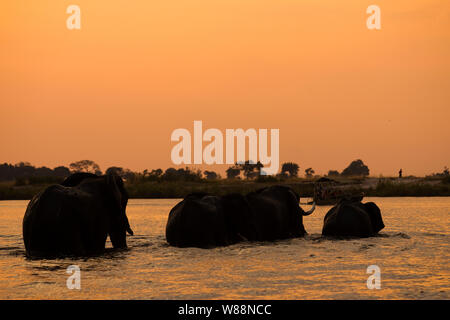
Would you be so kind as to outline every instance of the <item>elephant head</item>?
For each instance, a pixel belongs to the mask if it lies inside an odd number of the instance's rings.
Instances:
[[[127,248],[126,239],[126,232],[133,236],[133,232],[130,226],[126,213],[126,208],[128,200],[128,194],[124,187],[123,181],[116,173],[106,174],[106,198],[107,202],[110,206],[109,215],[109,228],[108,232],[113,246],[115,248]]]
[[[300,205],[300,195],[291,189],[290,191],[295,195],[295,207],[299,206],[297,211],[300,213],[301,217],[300,219],[301,223],[300,228],[302,228],[303,229],[303,233],[306,234],[306,230],[304,228],[303,223],[303,216],[308,216],[312,214],[315,211],[316,205],[315,201],[314,203],[313,201],[312,206],[309,210],[305,211]]]
[[[87,190],[92,193],[100,193],[100,198],[103,202],[102,206],[107,209],[108,221],[108,234],[112,243],[114,248],[126,248],[126,232],[133,236],[133,232],[130,227],[126,212],[126,208],[128,200],[128,194],[124,187],[123,180],[115,173],[109,173],[104,176],[100,176],[90,173],[81,172],[72,174],[60,184],[66,187],[77,187],[83,190]],[[97,183],[103,179],[104,188],[101,188]]]
[[[378,206],[373,202],[369,202],[364,204],[364,206],[370,218],[374,234],[375,233],[377,233],[385,227],[384,223],[383,222],[381,212]]]
[[[312,214],[315,208],[315,203],[311,209],[305,212],[299,205],[300,197],[290,186],[274,185],[256,191],[247,195],[253,209],[258,214],[256,219],[261,240],[271,240],[302,236],[307,234],[303,224],[303,217]]]
[[[384,228],[384,225],[379,207],[374,202],[363,203],[356,199],[344,199],[328,211],[324,218],[324,222],[322,230],[322,235],[331,236],[369,237],[374,235]]]

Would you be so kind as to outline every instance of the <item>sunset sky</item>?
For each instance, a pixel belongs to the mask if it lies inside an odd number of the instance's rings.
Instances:
[[[169,0],[165,1],[85,0],[1,0],[0,8],[0,162],[16,163],[25,160],[37,166],[55,167],[83,159],[95,160],[103,170],[113,165],[139,170],[172,167],[170,152],[175,143],[170,141],[172,130],[186,128],[193,132],[193,120],[202,120],[204,129],[273,128],[280,129],[280,162],[293,161],[300,165],[301,174],[309,167],[322,174],[331,169],[342,170],[353,160],[361,158],[369,167],[372,175],[396,175],[401,167],[404,175],[422,175],[441,171],[450,164],[450,0],[348,0]],[[66,9],[72,3],[81,7],[81,30],[68,30]],[[381,30],[368,30],[366,8],[374,3],[381,8]],[[228,165],[210,168],[222,172]]]

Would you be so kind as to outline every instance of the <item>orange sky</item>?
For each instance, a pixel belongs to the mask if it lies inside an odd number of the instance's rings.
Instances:
[[[330,169],[343,170],[353,159],[362,158],[373,174],[394,175],[402,167],[405,175],[437,172],[450,165],[450,2],[446,0],[346,1],[324,0],[171,0],[167,1],[3,0],[0,6],[0,162],[28,161],[35,165],[52,167],[83,159],[94,159],[104,170],[112,164],[138,170],[171,167],[170,152],[175,143],[170,142],[171,131],[178,128],[193,130],[193,120],[202,120],[204,128],[280,128],[280,161],[296,161],[302,169],[313,167],[317,173],[325,173]],[[81,7],[82,29],[71,31],[66,28],[66,7],[74,3]],[[372,4],[380,5],[382,29],[371,31],[366,28],[366,8]]]

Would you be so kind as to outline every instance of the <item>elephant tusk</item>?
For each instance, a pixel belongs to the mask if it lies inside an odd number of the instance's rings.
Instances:
[[[302,210],[303,211],[302,215],[305,216],[307,216],[313,213],[316,207],[316,203],[314,201],[312,207],[310,210],[309,210],[305,212],[306,211]]]

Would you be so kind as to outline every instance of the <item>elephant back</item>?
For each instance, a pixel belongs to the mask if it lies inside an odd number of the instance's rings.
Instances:
[[[322,231],[322,235],[335,236],[346,236],[365,237],[373,234],[373,230],[370,219],[362,203],[358,202],[343,202],[331,208],[324,218],[324,225]]]
[[[301,210],[299,206],[299,199],[295,192],[290,187],[284,186],[270,186],[249,194],[247,197],[252,208],[255,211],[256,221],[261,236],[261,240],[272,240],[303,236],[306,232],[303,223],[303,218]]]
[[[216,246],[225,244],[225,233],[223,211],[218,200],[210,195],[202,198],[188,197],[175,206],[170,212],[166,228],[166,238],[169,244],[180,247],[205,247]]]
[[[32,198],[27,207],[23,220],[23,237],[26,251],[28,256],[43,256],[73,253],[73,247],[65,245],[69,242],[74,243],[80,235],[79,233],[74,234],[71,230],[83,224],[82,218],[78,210],[83,201],[80,201],[79,194],[66,187],[59,185],[54,185],[49,187]]]
[[[232,243],[237,242],[243,239],[250,240],[259,240],[255,222],[256,216],[246,197],[242,196],[241,194],[233,193],[221,197],[220,200],[222,209],[223,209],[226,226],[226,231],[230,240]]]

